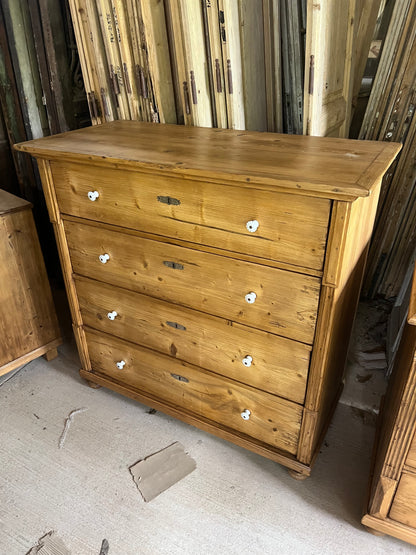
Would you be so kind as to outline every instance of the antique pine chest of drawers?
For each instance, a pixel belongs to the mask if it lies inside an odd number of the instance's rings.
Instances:
[[[344,365],[383,175],[400,148],[393,144],[120,121],[16,145],[38,159],[50,218],[54,226],[72,312],[73,324],[82,364],[81,375],[92,384],[103,385],[288,466],[296,477],[307,477],[341,390]]]
[[[379,418],[379,434],[376,442],[368,504],[362,521],[369,529],[378,533],[391,535],[416,545],[416,267],[415,267],[407,319],[400,342],[388,388]]]

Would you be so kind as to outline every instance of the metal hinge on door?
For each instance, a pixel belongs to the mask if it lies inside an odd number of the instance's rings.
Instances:
[[[310,95],[313,95],[314,87],[314,55],[311,55],[310,58],[309,77],[309,89],[308,91]]]

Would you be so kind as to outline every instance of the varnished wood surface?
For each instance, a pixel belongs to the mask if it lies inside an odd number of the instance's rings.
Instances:
[[[314,347],[311,362],[305,406],[306,410],[301,432],[300,450],[298,456],[301,461],[310,464],[319,444],[319,440],[326,426],[342,380],[352,326],[354,321],[375,214],[380,187],[380,182],[370,197],[357,199],[353,204],[342,202],[334,202],[323,281],[329,284],[322,287]]]
[[[389,516],[392,520],[396,520],[406,525],[416,528],[416,475],[414,475],[403,473],[400,480],[391,508]]]
[[[198,428],[249,450],[294,470],[310,476],[311,468],[297,461],[294,455],[265,443],[225,426],[220,425],[204,417],[187,412],[178,407],[142,391],[139,391],[114,380],[104,375],[83,370],[81,367],[80,372],[81,377],[85,379],[91,388],[93,383],[98,387],[103,386],[169,415],[179,419]]]
[[[397,353],[393,370],[390,380],[382,415],[383,422],[377,459],[375,476],[386,476],[395,480],[399,480],[416,427],[416,327],[405,325],[399,348]]]
[[[18,197],[0,188],[0,216],[7,213],[14,212],[29,208],[33,205],[24,199]]]
[[[90,327],[138,344],[149,347],[165,354],[207,369],[270,393],[275,394],[298,403],[303,403],[311,349],[305,345],[226,320],[181,307],[93,280],[76,277],[76,285],[83,323]],[[250,367],[244,366],[243,360],[249,354],[253,360]],[[113,321],[108,318],[108,314],[114,311],[118,312]]]
[[[381,415],[381,426],[376,457],[374,465],[368,511],[362,522],[367,525],[373,517],[378,517],[370,524],[376,529],[416,544],[416,441],[415,437],[416,427],[416,326],[406,322],[400,342]]]
[[[305,475],[309,473],[340,390],[343,367],[382,175],[399,149],[397,145],[388,144],[124,122],[119,122],[28,143],[17,147],[38,156],[46,199],[58,242],[73,319],[73,327],[83,367],[82,377],[140,400],[277,461]],[[256,416],[244,422],[234,403],[254,403]],[[239,368],[245,343],[255,355],[252,366]],[[244,229],[248,219],[259,220],[259,232],[252,234]],[[125,355],[128,366],[119,372],[112,354]],[[258,294],[254,304],[248,304],[244,296],[252,291]],[[100,196],[93,202],[86,199],[89,190],[97,190]],[[98,260],[101,253],[110,255],[106,265]],[[105,314],[115,309],[116,319],[111,322]],[[115,299],[119,306],[105,307]],[[306,367],[312,352],[309,374]]]
[[[0,218],[0,323],[2,332],[0,334],[0,375],[10,371],[16,360],[32,360],[60,343],[60,333],[51,293],[31,210],[24,203],[22,211],[4,213]],[[41,351],[46,344],[48,349]]]
[[[49,353],[54,353],[57,349],[58,346],[62,344],[62,340],[63,339],[59,338],[47,344],[43,345],[28,352],[22,355],[7,363],[0,367],[0,375],[6,374],[14,370],[39,357],[44,356],[48,360],[53,360],[46,355]]]
[[[297,449],[298,438],[302,412],[302,407],[290,402],[216,375],[177,360],[104,334],[97,334],[88,330],[86,334],[93,370],[140,391],[146,392],[192,413],[199,415],[293,454]],[[251,410],[250,418],[246,421],[240,416],[245,409]],[[115,364],[120,361],[125,361],[125,367],[120,371]]]
[[[239,253],[231,251],[224,251],[222,248],[205,245],[175,238],[168,237],[142,231],[135,230],[128,228],[123,228],[123,234],[128,235],[179,246],[222,256],[226,256],[229,260],[245,261],[267,267],[276,268],[319,278],[322,278],[323,270],[316,270],[302,266],[302,261],[295,266],[284,262],[263,258],[245,253]],[[77,225],[87,223],[87,224],[98,225],[92,221],[88,221],[75,216],[64,215],[65,221],[73,222]],[[118,232],[119,227],[101,222],[99,224],[100,228]]]
[[[410,449],[407,456],[406,461],[406,465],[410,466],[412,468],[416,471],[416,435],[414,435],[413,438]]]
[[[73,268],[75,273],[199,310],[306,343],[313,343],[320,284],[318,279],[295,273],[229,259],[224,257],[131,236],[127,237],[121,232],[110,231],[91,225],[84,225],[64,222]],[[251,292],[256,293],[257,298],[253,304],[246,303],[245,295]],[[99,259],[100,254],[109,254],[110,260],[103,265]],[[175,269],[165,264],[179,264],[184,269]]]
[[[416,326],[416,265],[415,268],[413,275],[413,279],[411,292],[409,305],[408,316],[408,323]]]
[[[409,543],[416,545],[416,531],[415,529],[388,518],[384,519],[380,519],[367,514],[363,517],[362,522],[364,525],[377,531],[383,534],[388,534]]]
[[[165,125],[128,121],[118,121],[14,145],[17,149],[41,158],[98,162],[108,161],[119,166],[133,166],[157,172],[198,177],[218,182],[239,182],[240,186],[280,188],[311,194],[321,194],[329,198],[352,199],[368,195],[372,187],[383,175],[400,149],[400,145],[395,143],[351,140],[291,135],[283,135],[242,131]]]
[[[123,170],[116,170],[79,164],[52,162],[51,166],[58,202],[62,213],[189,241],[198,244],[209,245],[227,250],[285,262],[297,266],[301,265],[318,270],[322,269],[330,210],[330,200],[309,198],[282,193],[215,185],[189,179],[175,178]],[[250,220],[258,220],[259,228],[253,233],[247,230],[246,225]],[[91,191],[96,191],[100,194],[96,201],[90,201],[87,194]]]

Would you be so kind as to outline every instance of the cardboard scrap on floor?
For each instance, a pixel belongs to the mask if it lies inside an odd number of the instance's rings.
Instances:
[[[58,537],[54,531],[51,531],[39,539],[37,545],[31,548],[27,555],[71,555],[70,551],[66,547],[62,540]]]
[[[153,454],[131,466],[130,469],[133,479],[145,502],[149,502],[161,493],[186,476],[196,468],[196,461],[186,453],[183,446],[178,441],[171,445],[154,454]]]

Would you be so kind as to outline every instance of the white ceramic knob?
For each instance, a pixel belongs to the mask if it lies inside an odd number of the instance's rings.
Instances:
[[[118,314],[116,311],[112,311],[107,314],[108,319],[114,321]]]
[[[252,233],[256,232],[259,226],[259,222],[256,220],[251,220],[246,223],[246,227],[248,231]]]
[[[253,359],[250,355],[247,355],[247,356],[243,358],[242,362],[244,366],[249,367],[252,365]]]
[[[251,413],[252,412],[248,409],[246,409],[241,413],[241,417],[245,420],[249,420]]]
[[[109,254],[106,253],[99,256],[99,259],[101,263],[106,264],[110,258]]]
[[[94,190],[96,191],[89,191],[88,193],[88,197],[90,201],[96,201],[99,196],[99,195],[98,191]]]
[[[255,292],[251,292],[245,295],[245,299],[247,303],[252,304],[255,302],[257,296]]]
[[[126,363],[124,360],[122,360],[118,362],[117,361],[116,365],[119,370],[122,370],[124,367]]]

